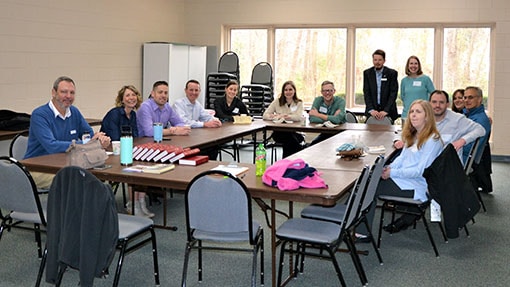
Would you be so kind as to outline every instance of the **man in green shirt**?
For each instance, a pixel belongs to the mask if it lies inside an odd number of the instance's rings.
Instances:
[[[329,81],[324,81],[321,85],[321,92],[322,96],[315,98],[311,109],[309,113],[309,119],[310,123],[323,123],[328,121],[334,124],[340,124],[345,122],[345,100],[338,96],[334,96],[335,90],[333,82]],[[328,138],[335,134],[329,133],[320,133],[311,143],[311,145],[315,144]]]

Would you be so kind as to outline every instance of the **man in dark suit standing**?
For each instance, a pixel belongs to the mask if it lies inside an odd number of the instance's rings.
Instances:
[[[398,72],[388,67],[384,66],[385,60],[385,51],[378,49],[372,55],[374,66],[364,71],[363,76],[363,90],[366,109],[366,116],[372,116],[379,120],[380,120],[387,116],[393,121],[398,117],[396,102],[398,90]]]

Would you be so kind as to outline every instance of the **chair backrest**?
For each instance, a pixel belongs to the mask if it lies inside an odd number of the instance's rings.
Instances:
[[[381,120],[379,120],[374,117],[368,117],[368,118],[365,123],[368,124],[388,125],[392,125],[393,124],[390,118],[389,117],[385,117]]]
[[[378,185],[380,180],[384,165],[385,161],[384,162],[384,157],[385,156],[381,155],[376,158],[374,165],[371,168],[367,186],[366,194],[365,194],[360,211],[364,211],[368,209],[374,201]]]
[[[28,144],[28,136],[27,136],[22,133],[20,133],[14,137],[10,144],[9,151],[9,156],[19,160],[23,159],[24,156],[26,152]]]
[[[474,163],[479,164],[481,160],[485,150],[487,148],[487,144],[488,140],[490,137],[490,132],[487,136],[481,139],[479,145],[476,150],[476,154]]]
[[[356,116],[353,112],[346,110],[346,116],[345,114],[346,120],[346,122],[349,123],[358,123],[357,117]]]
[[[465,163],[464,164],[464,170],[467,176],[468,175],[472,172],[472,164],[476,162],[476,158],[478,153],[479,147],[482,141],[482,137],[478,137],[471,146],[471,149],[469,153]]]
[[[238,56],[235,52],[231,51],[226,51],[220,58],[218,64],[218,72],[221,73],[227,73],[234,74],[237,78],[238,82],[239,80],[239,74],[240,70],[239,65],[239,60]]]
[[[362,171],[360,176],[357,180],[347,202],[347,205],[342,222],[342,229],[348,229],[353,224],[358,216],[361,206],[366,190],[366,186],[368,181],[369,175],[369,167],[365,166]]]
[[[252,71],[251,82],[251,84],[257,84],[269,86],[272,90],[273,88],[273,70],[271,65],[267,62],[259,62],[259,63],[255,65]]]
[[[46,221],[38,194],[36,186],[30,174],[26,168],[14,158],[3,156],[0,159],[0,209],[8,211],[33,214],[34,222],[46,225]]]
[[[236,177],[229,173],[224,171],[209,170],[199,174],[190,182],[187,188],[185,197],[186,219],[188,240],[192,239],[193,230],[200,230],[210,232],[214,232],[221,237],[221,233],[234,233],[249,232],[246,240],[252,242],[253,236],[251,204],[251,197],[245,184]]]

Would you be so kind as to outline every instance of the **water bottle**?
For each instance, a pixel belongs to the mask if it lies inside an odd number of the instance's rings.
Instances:
[[[120,146],[120,161],[121,165],[125,165],[127,166],[132,164],[133,162],[133,156],[132,158],[133,150],[133,140],[132,133],[131,129],[127,130],[128,129],[124,129],[121,131]]]
[[[256,168],[256,176],[262,176],[264,173],[266,169],[266,151],[263,144],[261,142],[258,147],[256,149],[256,156],[255,160]]]

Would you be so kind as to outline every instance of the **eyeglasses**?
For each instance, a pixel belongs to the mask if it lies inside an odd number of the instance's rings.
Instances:
[[[326,93],[332,93],[335,91],[332,89],[327,89],[325,90],[321,90],[321,92]]]
[[[474,100],[472,99],[479,97],[477,96],[463,96],[462,98],[465,100]]]

